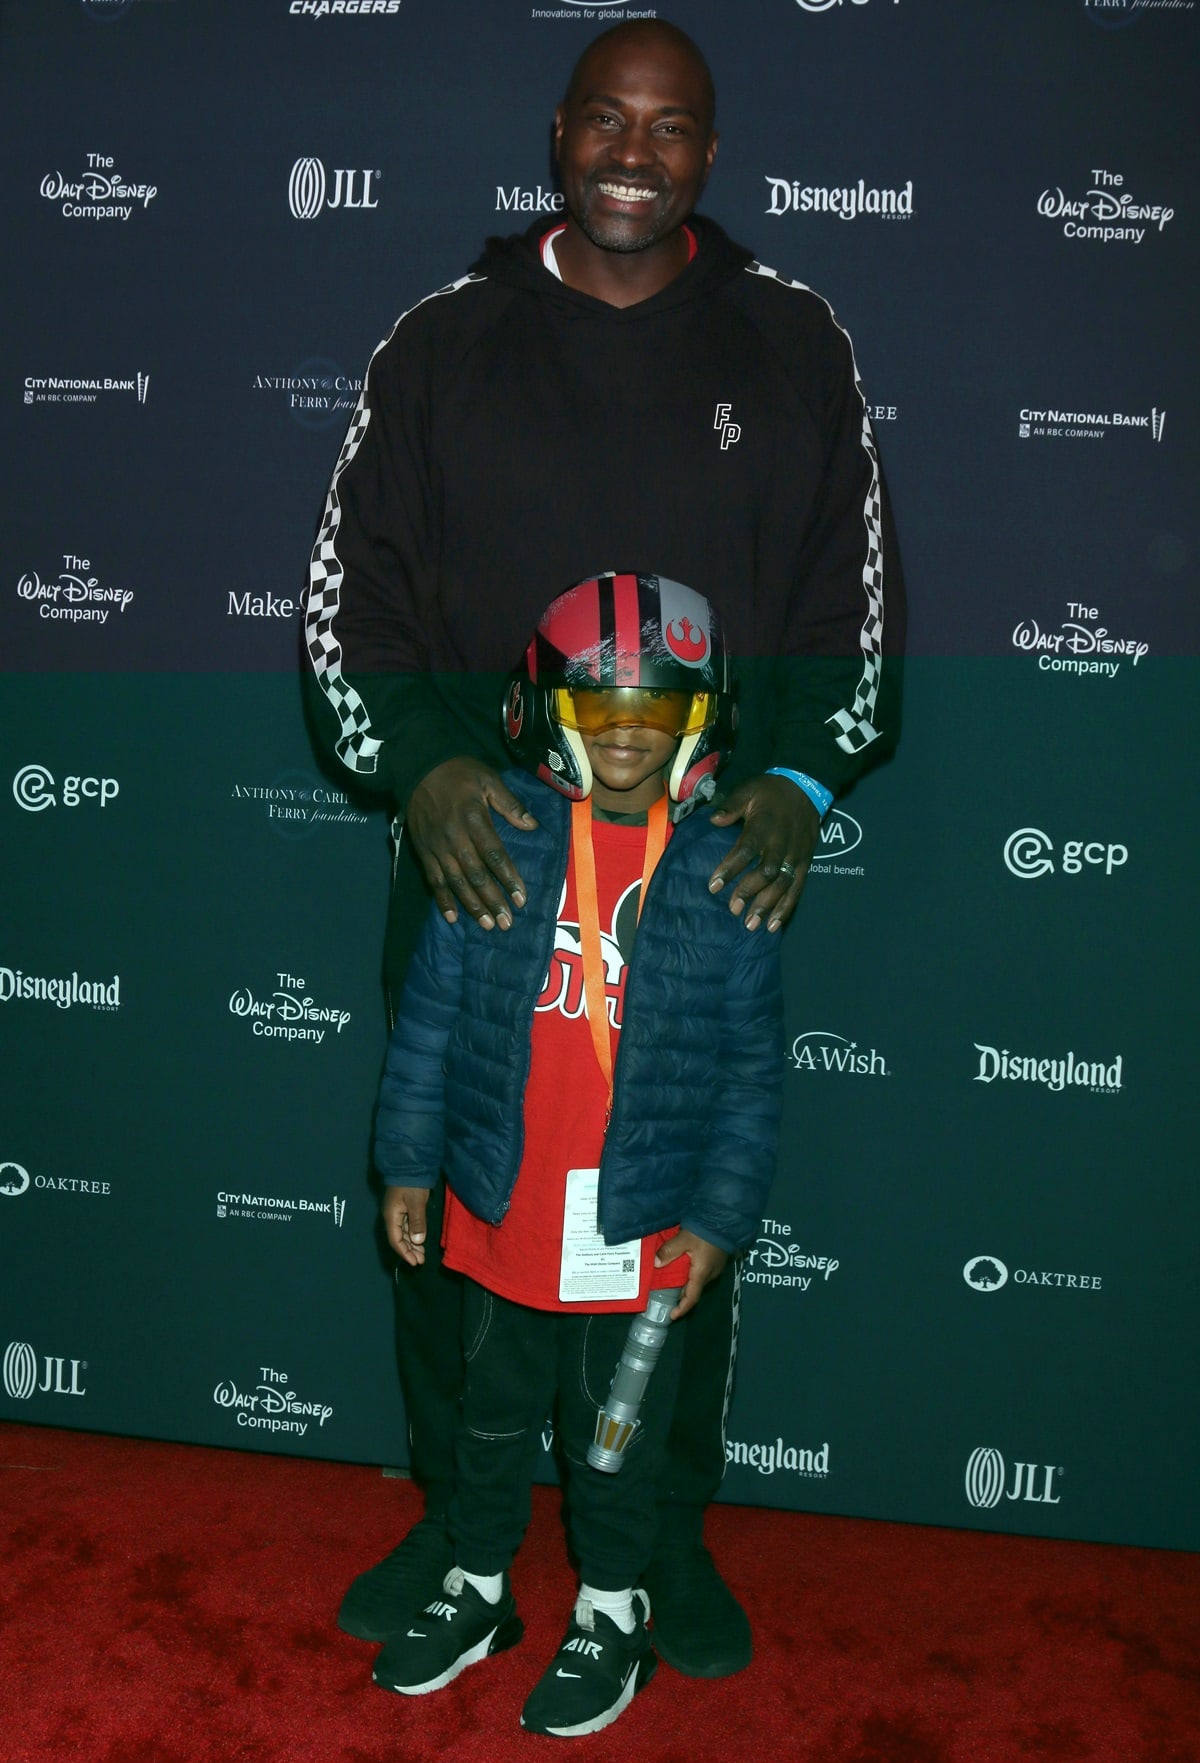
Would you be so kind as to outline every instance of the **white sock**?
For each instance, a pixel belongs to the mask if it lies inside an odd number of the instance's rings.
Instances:
[[[503,1586],[503,1573],[489,1575],[477,1575],[460,1568],[464,1579],[468,1583],[488,1602],[494,1604],[500,1602]]]
[[[579,1601],[591,1604],[594,1609],[601,1612],[614,1622],[623,1633],[632,1633],[635,1627],[632,1586],[618,1591],[599,1590],[584,1583],[580,1586]]]

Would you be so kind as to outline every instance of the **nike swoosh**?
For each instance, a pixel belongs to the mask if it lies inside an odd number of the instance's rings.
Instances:
[[[415,1631],[410,1628],[407,1632],[407,1636],[410,1638],[427,1638],[422,1631]]]
[[[582,1674],[565,1671],[559,1668],[555,1674],[561,1678],[581,1678]]]

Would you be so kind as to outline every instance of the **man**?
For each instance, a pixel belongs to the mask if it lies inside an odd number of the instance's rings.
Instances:
[[[693,210],[717,154],[711,74],[691,39],[663,21],[633,21],[603,34],[582,55],[555,118],[555,142],[566,222],[489,246],[470,274],[411,309],[376,353],[334,475],[313,559],[305,644],[339,757],[392,790],[405,824],[384,960],[394,1001],[424,912],[419,870],[448,921],[464,912],[502,936],[526,901],[521,872],[494,834],[490,809],[519,829],[533,819],[499,779],[502,682],[546,604],[567,585],[601,569],[644,571],[687,583],[717,605],[739,668],[743,707],[734,785],[713,819],[742,830],[709,882],[751,934],[777,932],[794,912],[827,805],[895,734],[884,648],[898,650],[900,582],[885,495],[850,345],[824,300],[762,268]],[[720,1483],[736,1327],[737,1270],[731,1266],[685,1323],[684,1372],[660,1498],[659,1552],[647,1575],[658,1652],[689,1675],[726,1675],[750,1661],[750,1626],[703,1547],[703,1511]],[[444,1519],[453,1476],[450,1446],[462,1374],[459,1288],[439,1263],[440,1197],[407,1230],[429,1248],[422,1268],[397,1268],[397,1329],[415,1476],[426,1488],[426,1517],[396,1550],[351,1586],[338,1620],[351,1633],[384,1640],[437,1585],[450,1562]]]

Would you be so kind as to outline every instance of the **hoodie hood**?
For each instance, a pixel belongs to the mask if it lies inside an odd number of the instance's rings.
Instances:
[[[619,322],[631,322],[693,301],[740,274],[754,260],[752,252],[733,242],[716,222],[693,214],[686,223],[698,241],[694,259],[655,296],[622,309],[565,285],[542,264],[541,247],[545,235],[563,224],[558,218],[548,223],[544,216],[523,233],[489,239],[471,272],[511,287],[534,293],[561,306],[566,314],[580,318],[604,316]]]

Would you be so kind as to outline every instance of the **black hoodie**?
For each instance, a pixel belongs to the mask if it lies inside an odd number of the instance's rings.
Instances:
[[[335,750],[350,769],[389,788],[403,807],[414,784],[440,761],[462,752],[504,764],[499,715],[504,674],[519,658],[546,604],[576,581],[606,569],[665,575],[699,590],[718,608],[742,684],[741,776],[775,763],[807,772],[836,793],[871,761],[879,735],[893,737],[896,703],[883,652],[899,653],[904,595],[877,456],[849,339],[822,298],[760,266],[713,223],[692,219],[698,248],[687,268],[651,299],[621,309],[564,286],[542,263],[543,221],[522,236],[490,241],[471,273],[407,311],[375,353],[334,474],[311,567],[304,645],[326,705],[336,714]]]

